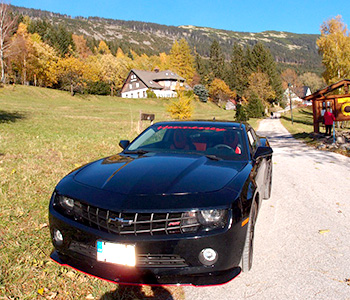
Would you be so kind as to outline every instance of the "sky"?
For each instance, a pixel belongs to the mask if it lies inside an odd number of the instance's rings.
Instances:
[[[80,16],[86,17],[93,16],[112,19],[141,21],[174,26],[190,25],[245,32],[260,32],[270,30],[298,33],[319,34],[321,24],[325,21],[338,15],[342,16],[345,24],[350,25],[350,0],[273,0],[269,1],[259,0],[154,0],[101,0],[97,1],[87,0],[11,0],[12,5],[38,9],[69,15],[73,17]]]

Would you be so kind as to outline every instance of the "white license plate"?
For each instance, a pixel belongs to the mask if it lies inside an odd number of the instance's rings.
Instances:
[[[107,262],[112,263],[129,266],[135,266],[136,262],[135,246],[131,245],[116,243],[107,242],[103,241],[97,241],[97,260],[103,262]]]

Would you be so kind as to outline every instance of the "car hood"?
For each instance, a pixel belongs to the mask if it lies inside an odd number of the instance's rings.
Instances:
[[[221,189],[237,176],[238,173],[248,162],[222,161],[217,161],[211,160],[204,156],[195,155],[153,154],[147,154],[142,156],[133,156],[115,155],[92,163],[81,168],[74,176],[74,180],[82,184],[107,191],[130,195],[166,195],[211,192],[216,191]]]

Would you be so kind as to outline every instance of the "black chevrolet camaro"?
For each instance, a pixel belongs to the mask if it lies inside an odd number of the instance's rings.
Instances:
[[[149,127],[132,142],[120,140],[121,153],[85,165],[75,170],[62,179],[54,190],[49,207],[50,230],[54,249],[50,258],[62,265],[67,265],[86,273],[112,282],[130,284],[177,284],[210,285],[226,283],[243,271],[248,271],[252,264],[254,227],[262,200],[270,198],[272,179],[272,150],[266,138],[259,137],[248,124],[219,121],[186,121],[182,122],[160,122]]]

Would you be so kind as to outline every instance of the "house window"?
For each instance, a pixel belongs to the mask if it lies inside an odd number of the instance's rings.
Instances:
[[[132,84],[129,84],[129,89],[132,89]]]
[[[139,86],[139,83],[137,81],[136,83],[136,88],[140,87]]]
[[[146,98],[147,98],[147,96],[146,91],[143,91],[143,97]]]

